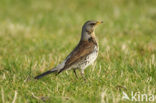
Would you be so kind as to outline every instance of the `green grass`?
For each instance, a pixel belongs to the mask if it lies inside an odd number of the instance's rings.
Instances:
[[[123,91],[130,95],[131,91],[156,95],[156,0],[78,0],[11,0],[1,0],[0,3],[0,103],[11,103],[15,99],[16,103],[34,103],[38,102],[61,103],[98,103],[102,102],[117,103],[130,103],[133,101],[122,101],[122,94]],[[36,75],[41,73],[60,63],[76,45],[79,40],[82,26],[84,22],[91,19],[98,20],[103,20],[105,23],[96,28],[96,35],[100,46],[100,50],[98,58],[94,65],[89,67],[85,70],[86,82],[81,78],[79,73],[79,79],[76,79],[72,71],[67,71],[57,76],[53,75],[50,75],[38,81],[31,79]],[[15,98],[15,91],[17,94]],[[155,101],[156,103],[156,96]]]

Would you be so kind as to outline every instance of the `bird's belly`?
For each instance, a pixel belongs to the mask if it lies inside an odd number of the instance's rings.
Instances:
[[[84,69],[93,63],[96,59],[98,55],[98,47],[95,47],[94,51],[87,56],[82,59],[79,63],[77,63],[76,67],[82,69]]]

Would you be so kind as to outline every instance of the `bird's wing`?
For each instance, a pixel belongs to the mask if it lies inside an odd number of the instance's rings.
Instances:
[[[68,68],[75,63],[79,61],[84,57],[91,53],[91,51],[92,53],[95,47],[96,46],[94,42],[90,41],[92,42],[88,41],[80,41],[78,45],[71,53],[71,54],[68,55],[70,56],[67,56],[64,68],[62,68],[59,72],[59,73]]]

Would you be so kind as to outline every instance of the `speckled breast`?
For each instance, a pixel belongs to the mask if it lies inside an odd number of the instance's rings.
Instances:
[[[84,69],[88,66],[92,64],[96,59],[97,58],[99,49],[98,46],[95,46],[94,51],[80,61],[77,65],[78,68]]]

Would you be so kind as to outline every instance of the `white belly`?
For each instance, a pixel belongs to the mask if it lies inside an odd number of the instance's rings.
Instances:
[[[77,66],[78,68],[83,69],[84,69],[93,63],[96,59],[98,55],[98,49],[99,48],[95,47],[95,50],[85,58],[78,63]]]

